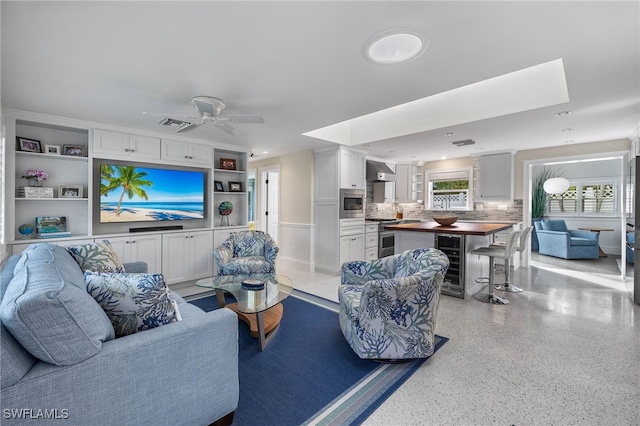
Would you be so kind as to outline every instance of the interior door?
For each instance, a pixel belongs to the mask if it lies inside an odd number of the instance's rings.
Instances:
[[[260,229],[270,235],[277,245],[279,238],[279,201],[280,197],[279,192],[279,167],[272,167],[274,168],[263,169],[261,173],[262,181],[262,191],[261,214]]]

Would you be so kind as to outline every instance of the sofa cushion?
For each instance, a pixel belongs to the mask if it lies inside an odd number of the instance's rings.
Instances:
[[[72,255],[80,266],[83,271],[106,272],[125,272],[123,264],[118,255],[109,242],[105,241],[80,245],[71,245],[66,248]]]
[[[554,231],[564,232],[568,232],[565,221],[563,220],[543,220],[542,219],[541,224],[543,230]]]
[[[234,258],[229,262],[227,264],[223,265],[220,272],[224,275],[242,275],[251,274],[270,273],[272,268],[270,263],[262,256],[252,256],[248,257],[244,257]]]
[[[180,315],[176,301],[170,295],[170,291],[161,274],[98,273],[87,271],[84,275],[88,292],[104,310],[115,330],[116,338],[181,320]]]
[[[89,358],[101,350],[103,342],[114,338],[114,331],[109,320],[100,307],[87,293],[83,283],[81,271],[64,248],[48,244],[38,244],[30,247],[24,252],[14,271],[14,275],[6,290],[0,306],[0,318],[4,326],[23,347],[34,356],[46,362],[57,365],[71,365]]]

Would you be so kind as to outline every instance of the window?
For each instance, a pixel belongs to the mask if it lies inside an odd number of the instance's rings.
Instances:
[[[550,215],[587,216],[615,216],[617,212],[616,207],[616,182],[611,180],[598,181],[592,179],[588,180],[578,181],[571,182],[571,185],[567,191],[561,194],[554,194],[550,195],[548,205],[548,211]]]
[[[430,210],[472,210],[473,177],[473,167],[449,170],[439,170],[427,171],[426,176],[426,185],[428,189],[428,199],[427,208]]]

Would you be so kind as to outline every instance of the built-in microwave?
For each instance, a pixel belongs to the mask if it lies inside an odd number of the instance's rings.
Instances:
[[[365,200],[365,191],[358,189],[340,189],[340,219],[349,218],[364,218]]]

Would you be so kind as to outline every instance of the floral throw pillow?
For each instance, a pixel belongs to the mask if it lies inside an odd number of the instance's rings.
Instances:
[[[125,271],[123,264],[115,250],[108,241],[105,241],[80,245],[76,245],[68,246],[67,249],[78,263],[83,271],[106,272],[112,272],[116,273]]]
[[[114,328],[116,337],[124,336],[145,330],[180,321],[181,319],[176,301],[170,295],[170,291],[161,274],[98,273],[87,271],[84,275],[88,293],[98,302],[109,318]]]

